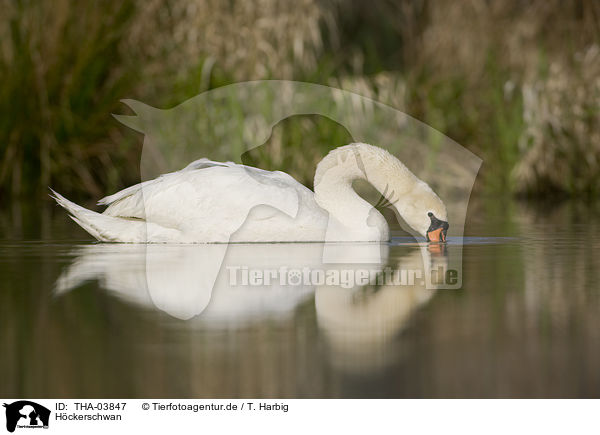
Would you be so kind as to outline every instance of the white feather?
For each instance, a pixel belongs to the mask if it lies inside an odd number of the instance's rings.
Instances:
[[[316,172],[314,193],[287,174],[279,171],[272,172],[228,162],[214,162],[207,159],[196,160],[182,169],[130,187],[100,200],[99,204],[108,206],[104,213],[97,213],[73,203],[52,190],[56,202],[69,212],[74,220],[94,237],[101,241],[141,243],[305,242],[312,241],[383,241],[389,239],[389,229],[382,215],[353,191],[352,182],[357,179],[367,180],[390,200],[409,225],[423,236],[429,224],[428,212],[433,211],[439,219],[446,219],[446,211],[442,202],[427,184],[417,178],[397,159],[382,149],[364,144],[351,144],[331,151],[319,165]]]

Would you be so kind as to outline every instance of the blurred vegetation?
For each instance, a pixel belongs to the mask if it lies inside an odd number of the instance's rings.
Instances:
[[[109,114],[125,111],[118,100],[129,97],[166,109],[206,90],[239,81],[262,79],[294,79],[336,86],[368,96],[400,109],[444,133],[485,159],[481,174],[484,188],[491,193],[505,192],[528,195],[593,195],[599,193],[600,155],[599,95],[600,91],[600,4],[593,0],[526,0],[453,2],[449,0],[373,0],[369,2],[302,0],[298,1],[136,0],[78,2],[71,0],[0,0],[0,150],[0,196],[44,195],[48,185],[72,195],[97,197],[138,181],[141,136],[118,124]],[[336,143],[346,137],[340,126],[311,118],[288,123],[273,143]],[[265,153],[248,156],[249,162],[286,169],[300,159],[305,163],[291,172],[304,182],[319,157],[318,152],[294,145],[297,155],[286,155],[275,161]]]

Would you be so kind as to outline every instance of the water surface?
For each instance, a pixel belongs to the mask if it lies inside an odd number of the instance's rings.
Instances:
[[[459,290],[430,290],[417,281],[414,285],[318,286],[232,286],[227,269],[218,266],[222,254],[229,266],[321,268],[319,246],[239,246],[225,254],[220,247],[191,250],[172,247],[152,248],[95,243],[59,209],[46,203],[13,204],[0,213],[0,395],[4,397],[537,397],[600,397],[600,230],[598,206],[575,202],[549,206],[495,200],[471,202],[465,240],[451,240],[444,255],[431,254],[432,265],[463,251],[463,287]],[[363,259],[381,255],[367,267],[391,266],[411,269],[423,264],[422,246],[399,234],[384,250],[358,250]]]

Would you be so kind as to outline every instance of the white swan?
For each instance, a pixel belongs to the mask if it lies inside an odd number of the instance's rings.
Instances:
[[[287,174],[279,171],[271,172],[229,162],[223,163],[202,159],[193,162],[183,169],[130,187],[99,201],[99,205],[109,205],[102,214],[81,207],[53,191],[53,196],[80,226],[100,241],[139,243],[205,243],[260,242],[357,241],[389,241],[389,228],[383,216],[370,204],[359,196],[352,187],[353,180],[364,179],[377,189],[397,211],[410,227],[430,241],[445,241],[448,227],[446,209],[443,203],[427,184],[416,177],[399,160],[383,149],[362,143],[355,143],[334,149],[318,164],[314,182],[314,193]]]

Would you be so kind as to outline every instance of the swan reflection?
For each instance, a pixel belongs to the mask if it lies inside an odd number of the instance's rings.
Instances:
[[[334,365],[348,366],[348,361],[362,365],[381,365],[391,356],[385,352],[386,345],[404,328],[414,311],[431,299],[436,290],[425,287],[425,275],[434,268],[445,267],[446,257],[428,249],[426,245],[395,247],[391,257],[389,244],[338,244],[307,243],[299,244],[123,245],[119,244],[99,244],[77,248],[73,262],[63,272],[56,283],[56,294],[63,294],[90,280],[98,280],[101,286],[127,302],[149,309],[158,309],[178,319],[187,320],[186,326],[204,328],[240,328],[252,322],[290,317],[301,304],[314,300],[318,325],[328,345]],[[328,264],[321,261],[327,251]],[[334,252],[340,255],[334,263]],[[351,263],[345,261],[359,259]]]

